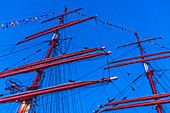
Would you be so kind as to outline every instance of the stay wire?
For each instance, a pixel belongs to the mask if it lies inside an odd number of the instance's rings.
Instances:
[[[23,48],[25,49],[20,50],[10,53],[2,55],[0,57],[3,57],[13,54],[23,51],[24,51],[31,48],[44,44],[44,41],[43,43],[31,46],[32,47]]]

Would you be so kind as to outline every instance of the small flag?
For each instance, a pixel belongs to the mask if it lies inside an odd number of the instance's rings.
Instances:
[[[8,29],[8,23],[5,23],[5,24]]]
[[[37,20],[37,17],[34,18]]]
[[[31,23],[32,18],[29,18],[29,19]]]
[[[23,21],[25,25],[28,20],[27,18],[26,21],[24,19]]]
[[[16,26],[15,22],[12,22],[14,26]]]
[[[16,24],[19,24],[18,20],[17,22],[16,20]]]
[[[4,24],[2,24],[2,28],[4,28]]]
[[[132,33],[132,31],[129,32]]]
[[[14,25],[10,22],[9,23],[10,25]]]

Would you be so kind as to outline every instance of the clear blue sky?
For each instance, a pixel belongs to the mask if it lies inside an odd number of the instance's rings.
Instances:
[[[139,36],[143,38],[141,40],[163,36],[163,39],[152,41],[155,43],[160,45],[150,44],[152,43],[147,42],[142,45],[144,48],[145,54],[154,53],[168,50],[160,46],[170,48],[170,33],[169,35],[170,17],[169,13],[170,11],[170,0],[141,0],[143,1],[135,0],[68,0],[33,0],[25,1],[21,0],[9,1],[0,1],[1,7],[0,24],[1,24],[31,17],[35,17],[44,14],[55,12],[56,15],[62,13],[65,5],[68,7],[68,11],[73,10],[79,8],[84,8],[81,13],[91,16],[98,15],[98,19],[121,27],[127,29],[138,32]],[[140,55],[139,50],[136,48],[132,51],[135,46],[131,46],[128,48],[116,49],[116,47],[125,44],[135,42],[136,40],[135,36],[131,33],[116,28],[101,24],[102,23],[98,22],[97,23],[93,20],[86,23],[80,24],[80,26],[75,26],[68,28],[68,36],[73,36],[73,43],[70,50],[73,52],[81,49],[85,46],[92,47],[107,46],[107,51],[111,50],[112,52],[111,56],[113,59],[109,58],[109,61]],[[43,29],[48,28],[55,25],[59,21],[55,21],[55,23],[45,24],[44,26],[40,26],[38,22],[36,23],[31,23],[10,28],[6,29],[0,28],[0,45],[8,45],[14,44],[22,40],[26,37]],[[117,69],[111,69],[110,72],[112,76],[118,76],[120,80],[117,80],[115,84],[119,89],[121,91],[133,81],[137,77],[144,72],[142,63],[137,66],[133,65]],[[90,103],[90,102],[83,103],[83,113],[91,112],[97,109],[97,104],[107,103],[107,96],[111,99],[116,96],[119,92],[112,84],[109,89],[106,86],[106,91],[101,97],[97,96],[104,90],[95,91],[92,96],[85,99],[94,100]],[[136,93],[129,92],[120,98],[120,101],[124,96],[128,95],[128,99],[137,97],[141,96],[152,95],[149,85],[143,85],[140,87],[140,83],[145,82],[146,84],[150,84],[147,80],[146,76],[143,76],[143,82],[141,79],[139,84],[136,84],[135,88],[141,90],[136,90]],[[24,55],[17,58],[15,55],[11,57],[4,57],[0,59],[0,70],[2,71],[10,65],[16,64]],[[97,62],[98,61],[93,59],[95,63],[86,63],[86,61],[83,61],[84,67],[80,67],[79,73],[80,72],[79,76],[85,75],[85,74],[94,70]],[[168,59],[155,61],[150,63],[154,69],[169,69],[169,57]],[[108,73],[104,70],[91,74],[83,79],[82,80],[94,79],[98,79],[104,77],[108,77]],[[169,71],[166,71],[164,76],[161,71],[156,77],[163,75],[158,79],[167,90],[169,93],[170,89],[169,90],[166,84],[169,84]],[[144,109],[143,107],[135,109],[140,113],[143,113],[143,109],[146,112],[153,110],[153,113],[156,113],[155,106]],[[72,14],[67,16],[67,20],[70,21],[82,18],[84,18],[76,14]],[[10,52],[14,46],[10,46],[10,48],[5,47],[3,48],[1,47],[0,55]],[[9,104],[0,105],[0,113],[5,113],[8,108]],[[134,109],[117,110],[116,113],[123,113],[128,112],[137,113]],[[42,37],[36,40],[37,42],[41,39],[44,40],[50,40],[51,34]],[[161,88],[157,89],[159,93],[165,93],[165,91],[160,87],[160,83],[155,85]],[[0,88],[0,90],[4,90],[5,86],[5,79],[0,80],[3,87]],[[106,58],[101,57],[103,58],[99,58],[100,66],[103,65],[102,61],[106,62]],[[170,108],[167,103],[164,107],[165,111]],[[95,98],[99,98],[97,102],[93,102],[97,99]],[[135,76],[128,76],[127,73]],[[87,72],[83,70],[85,68],[88,70]],[[26,79],[26,77],[20,79],[22,80]],[[87,66],[93,66],[93,68],[89,67]],[[24,48],[24,45],[20,46]],[[7,60],[11,58],[13,60]],[[102,75],[106,73],[106,76]],[[88,108],[86,104],[89,104]],[[29,61],[23,62],[28,63]],[[71,108],[71,113],[73,111]],[[29,47],[28,42],[27,45]],[[141,67],[140,69],[137,67]],[[41,46],[45,47],[44,45]]]

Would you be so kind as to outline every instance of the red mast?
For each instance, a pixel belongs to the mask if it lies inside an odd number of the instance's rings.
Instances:
[[[74,21],[69,23],[63,24],[61,24],[63,20],[64,16],[64,15],[74,12],[78,10],[81,10],[82,8],[68,12],[69,13],[66,13],[67,9],[67,7],[65,7],[65,9],[64,14],[60,15],[54,18],[62,17],[61,18],[59,24],[59,25],[43,31],[30,36],[26,38],[24,38],[26,39],[16,44],[18,45],[19,44],[27,41],[38,37],[49,33],[54,32],[54,34],[50,43],[51,45],[51,46],[45,58],[45,59],[49,58],[51,54],[54,47],[56,47],[56,43],[58,43],[58,40],[59,36],[57,32],[61,29],[75,24],[80,23],[82,22],[96,17],[97,16],[87,18],[80,20]],[[44,71],[44,67],[43,69],[39,68],[38,69],[38,73],[31,86],[30,87],[35,90],[36,88],[37,90],[39,86],[38,85],[41,78],[42,72]],[[18,113],[23,113],[21,112],[25,111],[26,107],[22,107],[26,104],[27,104],[27,101],[24,101],[20,107],[20,110],[19,108]],[[31,89],[29,88],[28,88],[27,91]],[[51,20],[54,19],[53,17]]]
[[[143,42],[150,40],[156,39],[157,38],[150,39],[143,41],[139,41],[139,37],[136,32],[135,35],[137,39],[137,42],[131,44],[127,44],[123,46],[119,46],[122,47],[134,44],[138,44],[140,50],[141,56],[134,57],[120,60],[108,63],[109,64],[116,63],[124,61],[132,60],[140,58],[142,58],[142,60],[135,61],[119,64],[111,66],[109,66],[102,69],[106,69],[120,66],[127,65],[135,63],[143,62],[144,64],[144,68],[146,72],[146,76],[147,76],[149,80],[151,85],[152,91],[154,95],[152,96],[143,97],[139,98],[126,100],[114,102],[102,105],[99,105],[99,107],[102,107],[111,105],[115,105],[125,103],[133,102],[137,101],[141,101],[145,100],[154,99],[155,101],[150,102],[140,103],[128,105],[121,106],[117,107],[108,108],[101,110],[97,110],[93,112],[97,112],[99,113],[104,111],[108,111],[112,110],[121,109],[134,107],[143,106],[155,105],[158,113],[162,113],[162,109],[161,111],[162,106],[159,104],[170,103],[170,100],[158,100],[158,98],[167,97],[169,97],[170,95],[169,93],[163,94],[157,94],[157,92],[154,85],[153,78],[152,80],[153,71],[150,71],[148,65],[146,61],[154,60],[159,59],[166,58],[170,57],[170,55],[158,57],[148,59],[144,59],[144,57],[148,57],[150,56],[162,54],[169,53],[169,51],[162,52],[158,53],[156,53],[145,55],[143,53],[142,48],[140,43]]]
[[[52,51],[55,46],[57,41],[58,41],[57,38],[58,38],[58,34],[57,33],[53,33],[55,34],[52,36],[56,38],[52,39],[50,44],[51,44],[50,48],[45,58],[46,59],[50,57]],[[32,89],[36,89],[39,87],[37,87],[39,82],[41,78],[41,75],[44,70],[45,69],[40,69],[38,72],[38,73],[31,86],[32,87],[34,88]],[[25,103],[26,102],[22,103],[22,106],[21,104],[19,111],[18,109],[18,113],[23,113],[21,112],[25,111],[26,107],[23,107],[23,104],[25,105]],[[64,16],[63,14],[62,17],[60,20],[59,25],[62,23]],[[64,13],[66,13],[67,9],[66,7]],[[17,44],[24,42],[26,41],[22,41],[18,43]],[[24,39],[27,40],[29,39]]]
[[[150,71],[148,66],[147,62],[142,62],[144,63],[144,67],[146,72],[146,76],[149,78],[151,86],[153,93],[153,94],[157,94],[157,92],[155,88],[154,83],[152,78],[153,72]],[[139,39],[139,37],[135,31],[135,35],[137,39],[137,41],[140,43],[138,43],[141,54],[142,57],[143,55],[143,53],[141,45]],[[155,105],[158,112],[158,113],[162,113],[161,107],[163,107],[158,103],[155,104]],[[145,57],[141,58],[144,59],[144,58]],[[154,99],[157,100],[157,98]]]

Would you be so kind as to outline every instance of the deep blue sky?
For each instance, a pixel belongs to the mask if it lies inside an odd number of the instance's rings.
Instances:
[[[0,17],[0,24],[30,17],[53,12],[57,14],[62,14],[64,5],[66,5],[69,11],[82,7],[84,10],[79,12],[86,14],[90,16],[98,15],[98,19],[102,20],[127,29],[138,32],[142,39],[146,39],[158,37],[162,36],[164,38],[159,41],[153,41],[165,47],[170,48],[170,33],[169,35],[170,17],[169,13],[170,11],[170,1],[168,0],[114,0],[52,0],[33,0],[25,1],[21,0],[9,1],[0,1],[1,6],[0,8],[1,12]],[[111,55],[114,59],[118,59],[121,54],[125,53],[126,49],[123,49],[119,51],[115,50],[115,47],[121,44],[125,44],[135,42],[136,40],[133,34],[114,28],[106,26],[110,30],[114,33],[109,33],[101,23],[95,24],[97,23],[91,21],[87,24],[83,24],[78,28],[82,29],[80,31],[75,27],[68,29],[74,31],[79,33],[72,34],[75,39],[79,39],[74,44],[78,43],[77,47],[81,45],[81,41],[85,43],[86,41],[89,43],[88,47],[104,46],[109,45],[108,50],[113,50]],[[40,25],[37,23],[26,25],[18,26],[4,30],[0,28],[0,45],[5,45],[17,43],[34,32],[40,31],[38,27]],[[167,51],[159,46],[148,43],[142,45],[150,49],[146,49],[146,53],[151,53],[163,51]],[[164,60],[160,60],[158,65],[164,67],[160,69],[169,69],[169,59]],[[4,61],[1,59],[0,67],[1,72],[5,68],[6,68],[10,61]],[[126,78],[120,76],[120,81],[115,84],[123,90],[124,86],[120,86]],[[121,75],[118,70],[111,70],[112,75]],[[129,71],[136,71],[138,67],[128,67]],[[78,15],[74,14],[75,15],[70,16],[71,19],[75,20]],[[93,42],[97,36],[100,36],[100,41]],[[136,56],[141,54],[132,51],[132,56]],[[0,104],[0,109],[5,110],[1,113],[4,113],[7,108],[3,109]],[[149,92],[143,95],[151,95],[153,92]],[[138,109],[138,113],[142,113],[142,109]],[[160,93],[165,93],[160,87]],[[0,56],[5,52],[1,50]],[[96,106],[91,110],[94,110],[98,107]],[[124,113],[126,111],[119,111],[120,113]],[[110,46],[113,41],[114,46]],[[166,72],[167,77],[170,72]],[[114,96],[119,92],[117,91],[115,92]],[[132,110],[128,112],[135,112],[132,108]],[[165,76],[162,81],[166,80]],[[81,38],[82,34],[86,34]],[[96,36],[94,40],[92,36]],[[151,89],[146,88],[147,90],[146,92]],[[90,26],[95,25],[95,28]],[[67,19],[69,22],[69,15]],[[46,27],[47,26],[43,26],[42,29]],[[131,98],[135,97],[134,94]],[[49,26],[53,26],[51,23]],[[89,35],[91,37],[85,37]],[[118,39],[120,41],[114,41]],[[110,42],[104,42],[108,40]],[[169,81],[165,82],[169,84]],[[99,105],[100,103],[94,103]],[[126,57],[131,57],[130,55]],[[152,112],[155,113],[155,110]],[[129,80],[132,78],[128,78]],[[124,58],[125,56],[121,57]]]

